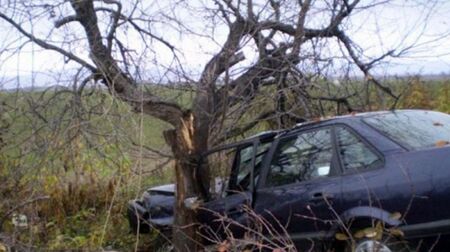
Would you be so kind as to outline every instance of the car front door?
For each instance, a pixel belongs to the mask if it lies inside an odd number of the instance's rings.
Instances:
[[[254,181],[259,181],[262,161],[267,153],[272,141],[262,141],[264,142],[255,141],[255,142],[239,146],[235,150],[234,159],[231,171],[222,175],[222,184],[216,184],[215,195],[212,200],[204,204],[198,216],[201,223],[205,224],[204,228],[208,233],[209,237],[227,232],[231,232],[238,237],[245,231],[241,228],[248,225],[248,212],[251,207],[254,190]],[[228,162],[219,158],[219,160],[211,160],[210,164],[219,162],[223,164]],[[221,172],[225,171],[228,167],[222,167]]]
[[[293,240],[299,240],[315,238],[320,238],[334,223],[337,219],[336,212],[339,212],[339,208],[341,192],[340,171],[337,159],[332,127],[323,127],[285,136],[280,139],[278,143],[271,151],[272,157],[265,169],[266,175],[261,188],[257,190],[254,205],[255,211],[266,218],[278,232],[287,231]]]

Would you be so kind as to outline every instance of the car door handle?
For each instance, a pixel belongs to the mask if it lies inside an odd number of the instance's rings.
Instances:
[[[311,202],[318,202],[328,200],[332,200],[334,198],[333,195],[320,192],[317,192],[313,194],[310,199]]]

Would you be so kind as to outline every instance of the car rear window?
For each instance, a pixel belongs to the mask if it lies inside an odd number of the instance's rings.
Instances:
[[[408,148],[414,150],[432,147],[439,147],[450,144],[450,116],[444,113],[429,111],[402,111],[398,112],[395,112],[380,114],[362,119],[370,125],[382,132],[395,141]]]

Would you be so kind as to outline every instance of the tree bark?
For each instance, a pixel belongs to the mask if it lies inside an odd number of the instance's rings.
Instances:
[[[199,154],[199,146],[194,143],[196,138],[195,133],[199,134],[199,131],[195,132],[194,115],[190,112],[186,112],[178,128],[164,131],[164,136],[167,143],[171,148],[175,158],[176,196],[173,235],[173,245],[177,251],[194,251],[198,250],[199,244],[199,238],[196,232],[197,228],[197,219],[194,211],[185,207],[184,200],[190,197],[198,196],[202,194],[202,189],[200,183],[196,183],[197,177]],[[201,146],[203,149],[207,146]]]

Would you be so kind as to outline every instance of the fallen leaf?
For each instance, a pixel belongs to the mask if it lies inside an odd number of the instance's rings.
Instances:
[[[225,240],[226,241],[224,241],[220,244],[219,245],[217,249],[218,252],[227,252],[230,246],[229,242]]]
[[[436,142],[435,145],[437,147],[443,147],[449,144],[450,144],[450,142],[448,141],[442,140],[440,140]]]
[[[380,221],[378,221],[375,228],[376,230],[376,234],[375,239],[377,240],[381,240],[383,235],[383,228],[384,226],[382,222]]]
[[[401,237],[405,236],[404,235],[403,231],[397,228],[391,228],[390,230],[389,228],[389,233],[393,235],[394,236]]]
[[[356,232],[353,236],[353,237],[357,239],[361,239],[365,237],[365,233],[364,230],[360,230]]]
[[[378,232],[377,232],[376,228],[366,228],[362,231],[364,232],[364,236],[368,238],[372,238],[376,237]]]
[[[342,233],[336,233],[335,236],[336,239],[340,241],[345,241],[349,239],[349,238],[346,234]]]
[[[390,216],[389,216],[391,219],[398,220],[400,219],[402,215],[400,214],[402,213],[397,212],[393,212],[395,213],[390,214]]]
[[[4,244],[0,243],[0,252],[6,252],[9,250],[7,248]]]

